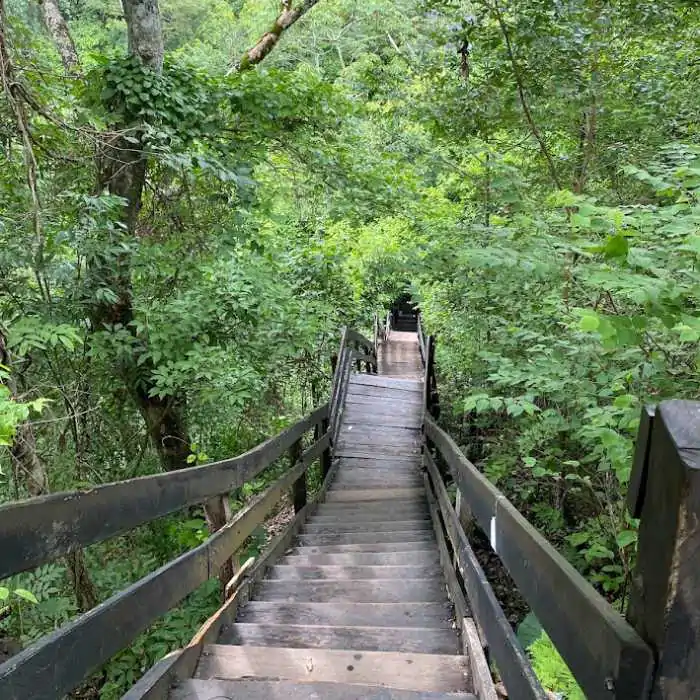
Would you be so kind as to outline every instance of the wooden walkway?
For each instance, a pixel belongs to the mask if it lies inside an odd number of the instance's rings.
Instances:
[[[449,697],[475,699],[471,668],[454,627],[454,611],[448,599],[420,465],[422,381],[353,373],[350,380],[340,432],[334,451],[336,475],[315,515],[305,525],[293,545],[259,585],[251,601],[241,607],[235,623],[222,629],[217,644],[205,646],[193,679],[182,682],[171,693],[172,700],[211,700],[229,698],[304,700],[323,699],[425,700]],[[383,348],[384,370],[402,375],[416,373],[420,364],[416,334],[394,333],[388,348]]]
[[[424,371],[419,351],[417,333],[413,332],[398,331],[391,329],[388,342],[382,343],[379,347],[377,355],[379,375],[388,377],[401,378],[418,381],[423,379]]]

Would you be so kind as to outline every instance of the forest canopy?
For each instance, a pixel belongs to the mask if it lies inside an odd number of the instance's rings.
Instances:
[[[242,453],[327,399],[332,351],[343,324],[366,328],[407,288],[436,344],[443,422],[469,456],[608,599],[624,609],[639,525],[623,507],[641,406],[667,398],[698,398],[700,352],[700,100],[700,5],[691,0],[287,0],[0,0],[0,445],[0,502],[176,469]],[[2,583],[2,590],[26,592],[0,613],[0,639],[26,645],[203,539],[213,514],[199,510],[155,524]],[[217,604],[214,580],[112,661],[91,685],[96,697],[118,698],[158,657],[186,641]],[[541,675],[550,673],[549,648],[539,645]],[[231,501],[234,509],[265,484],[257,483]]]

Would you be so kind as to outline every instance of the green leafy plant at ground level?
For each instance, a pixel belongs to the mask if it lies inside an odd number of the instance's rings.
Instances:
[[[518,639],[529,655],[534,670],[543,687],[547,690],[554,693],[563,700],[587,700],[568,667],[533,613],[529,613],[518,627],[517,635]]]

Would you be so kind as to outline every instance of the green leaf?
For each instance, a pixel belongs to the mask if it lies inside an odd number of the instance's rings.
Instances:
[[[615,235],[607,240],[604,251],[607,258],[619,258],[626,257],[629,251],[629,244],[626,238],[620,235]]]
[[[18,588],[13,591],[14,594],[20,598],[25,600],[34,604],[38,604],[38,601],[34,594],[26,589]]]
[[[9,597],[10,593],[10,589],[6,587],[0,586],[0,600],[7,600]]]
[[[600,325],[600,319],[596,314],[592,313],[588,313],[582,317],[579,323],[579,327],[581,331],[588,332],[593,332],[597,330]]]
[[[624,530],[617,535],[616,540],[618,546],[622,549],[637,541],[638,532],[634,530]]]

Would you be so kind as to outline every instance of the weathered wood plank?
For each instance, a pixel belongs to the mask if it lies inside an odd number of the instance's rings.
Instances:
[[[349,602],[376,602],[380,603],[413,602],[435,602],[444,599],[444,589],[441,581],[432,578],[428,579],[382,580],[378,579],[367,581],[294,581],[266,580],[260,584],[256,597],[261,600],[280,600],[306,602],[332,602],[339,599]]]
[[[371,449],[367,447],[362,448],[358,448],[346,446],[334,452],[335,456],[341,458],[346,457],[377,460],[392,461],[398,459],[412,460],[417,462],[419,458],[419,453],[418,449],[410,451],[396,450],[392,451],[383,449],[376,447]]]
[[[338,479],[334,485],[335,490],[377,489],[393,487],[400,488],[404,488],[419,487],[421,482],[419,476],[405,478],[397,477],[387,477],[383,479],[375,476],[376,477],[353,478],[347,477],[343,479]]]
[[[471,618],[463,618],[462,623],[462,642],[464,653],[469,659],[474,692],[479,700],[499,700],[491,672],[482,647],[476,624]]]
[[[330,490],[327,495],[326,501],[330,503],[341,502],[358,502],[380,500],[420,498],[424,496],[424,489],[420,488],[388,488],[386,489],[364,490]]]
[[[429,489],[427,498],[439,508],[463,578],[469,603],[475,617],[481,624],[493,655],[510,696],[519,700],[545,700],[546,696],[531,666],[528,658],[517,639],[461,527],[451,504],[443,482],[439,477],[431,480],[435,491],[435,496]]]
[[[437,567],[439,563],[437,553],[433,547],[421,549],[397,551],[363,552],[329,552],[317,554],[289,554],[281,561],[285,564],[297,566],[337,565],[342,566],[387,565],[412,565],[419,566],[423,565]]]
[[[314,554],[337,553],[364,552],[385,552],[389,553],[422,551],[433,551],[435,546],[434,541],[427,541],[405,542],[388,542],[356,544],[308,545],[295,547],[290,553],[303,555]]]
[[[432,523],[437,541],[441,567],[448,591],[448,596],[455,609],[455,619],[460,620],[471,614],[464,594],[459,585],[457,577],[450,558],[446,540],[439,517],[437,504],[430,490],[430,480],[427,474],[424,475],[429,506],[431,511]]]
[[[295,624],[281,625],[250,623],[237,623],[225,630],[220,640],[222,644],[238,644],[277,647],[321,649],[349,649],[363,651],[392,651],[433,654],[459,654],[459,649],[456,633],[452,630],[428,628],[399,628],[368,626],[307,626]]]
[[[348,387],[347,396],[365,397],[391,401],[409,406],[414,406],[421,405],[421,401],[420,394],[412,391],[408,391],[365,385],[355,384],[351,382]]]
[[[237,681],[192,679],[178,685],[173,691],[172,700],[220,700],[238,698],[249,700],[334,700],[408,700],[477,700],[474,695],[466,693],[451,693],[402,690],[371,685],[350,684],[333,682],[306,682],[298,684],[284,681]]]
[[[358,652],[342,650],[317,650],[262,647],[217,645],[205,648],[200,661],[197,674],[199,678],[268,678],[273,670],[276,677],[291,680],[380,685],[389,685],[400,688],[437,691],[461,691],[468,687],[468,669],[464,658],[456,655],[409,654],[398,652]]]
[[[451,607],[446,601],[432,602],[365,603],[338,601],[319,603],[254,600],[248,603],[240,612],[238,620],[244,622],[253,622],[261,624],[334,625],[388,627],[396,628],[415,627],[451,630],[453,617]]]
[[[362,385],[375,386],[403,390],[418,392],[419,394],[423,391],[420,380],[406,380],[377,375],[354,375],[352,378],[352,383]]]
[[[423,579],[430,578],[439,578],[439,570],[433,565],[415,566],[394,566],[390,565],[368,566],[299,566],[282,563],[272,567],[269,577],[272,580],[366,580],[400,578],[398,579],[415,578]]]
[[[74,550],[109,538],[189,505],[196,504],[239,487],[259,473],[283,454],[297,440],[327,415],[328,406],[324,405],[296,424],[239,457],[197,467],[98,486],[88,490],[54,494],[0,506],[0,579],[45,563]]]
[[[656,651],[659,661],[654,678],[650,697],[660,700],[700,697],[700,570],[697,563],[700,550],[700,402],[675,400],[661,402],[657,407],[650,429],[649,445],[646,463],[647,472],[646,494],[642,501],[636,567],[633,576],[628,617],[640,634]],[[629,664],[628,673],[634,671],[634,664]]]
[[[384,522],[372,522],[346,523],[336,520],[332,523],[319,523],[314,519],[305,526],[303,530],[304,534],[313,534],[340,533],[344,534],[355,533],[374,533],[385,532],[410,531],[414,532],[421,531],[432,531],[432,525],[430,520],[407,520]]]
[[[409,542],[435,541],[433,532],[424,530],[416,531],[406,530],[408,531],[372,532],[328,533],[323,534],[315,533],[298,535],[298,543],[304,546],[317,546],[335,544],[351,544]]]

